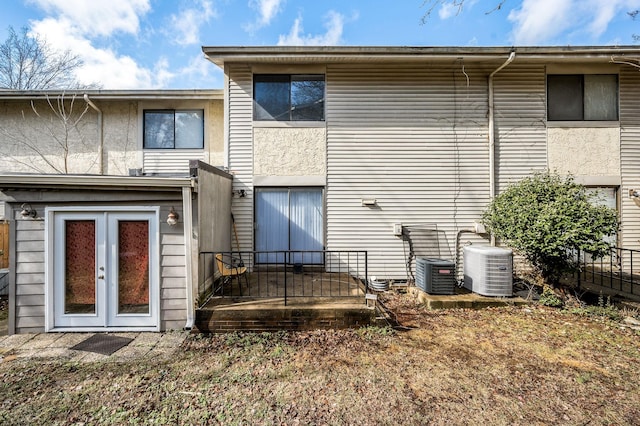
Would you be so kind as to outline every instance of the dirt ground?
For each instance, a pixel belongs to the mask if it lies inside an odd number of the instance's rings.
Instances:
[[[29,360],[0,363],[0,424],[288,424],[416,425],[421,424],[545,425],[550,424],[631,425],[640,423],[640,333],[618,322],[537,306],[465,310],[426,311],[406,295],[387,295],[384,302],[396,313],[400,327],[367,328],[358,330],[216,335],[192,335],[174,360],[163,362],[141,359],[125,362],[73,363],[55,358],[47,362]]]

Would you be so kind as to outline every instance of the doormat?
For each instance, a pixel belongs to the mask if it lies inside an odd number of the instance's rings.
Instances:
[[[104,334],[96,334],[92,336],[74,346],[71,349],[97,353],[105,355],[110,355],[130,343],[134,339]]]

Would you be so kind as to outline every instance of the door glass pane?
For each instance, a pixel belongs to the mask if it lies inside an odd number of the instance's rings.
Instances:
[[[149,313],[149,221],[118,221],[118,313]]]
[[[96,226],[94,220],[67,220],[65,224],[65,299],[64,314],[96,313]]]
[[[289,222],[288,218],[289,204],[289,195],[287,190],[257,190],[256,195],[256,251],[285,251],[289,249]],[[256,263],[280,263],[284,262],[284,253],[262,253],[257,255]]]
[[[322,190],[291,190],[290,197],[290,249],[304,251],[319,251],[323,250],[323,233]],[[294,253],[292,263],[315,264],[323,264],[323,257],[322,253],[310,253]]]

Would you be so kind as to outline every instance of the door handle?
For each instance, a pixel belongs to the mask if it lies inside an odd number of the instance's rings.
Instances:
[[[99,274],[98,279],[104,279],[104,275],[100,275]]]

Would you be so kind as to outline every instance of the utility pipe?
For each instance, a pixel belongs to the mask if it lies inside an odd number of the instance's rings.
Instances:
[[[489,164],[490,194],[490,202],[494,201],[495,195],[495,136],[494,97],[493,79],[496,74],[508,65],[514,60],[516,55],[515,50],[513,50],[506,61],[489,75],[488,80],[488,101],[489,111],[488,115],[489,139]],[[492,233],[491,238],[491,245],[495,247],[496,243],[495,238]]]
[[[193,273],[193,255],[192,250],[193,246],[192,242],[193,236],[193,216],[191,195],[192,191],[191,187],[182,187],[183,221],[183,228],[185,243],[186,284],[187,319],[184,329],[189,331],[193,328],[195,320],[195,304],[193,284],[194,284]],[[196,184],[194,179],[192,179],[192,185]]]
[[[88,94],[84,94],[84,99],[86,103],[90,106],[97,112],[98,116],[98,127],[99,145],[98,149],[99,171],[99,175],[104,175],[104,163],[103,159],[104,143],[103,120],[103,114],[101,110],[90,100]]]

